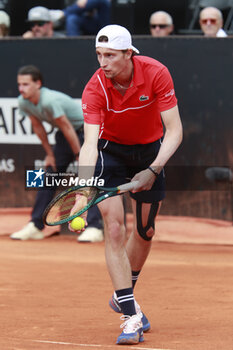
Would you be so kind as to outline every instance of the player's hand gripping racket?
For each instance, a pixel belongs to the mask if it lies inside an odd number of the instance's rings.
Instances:
[[[108,188],[96,186],[75,186],[68,189],[62,192],[54,198],[45,210],[43,216],[43,220],[46,225],[53,226],[62,224],[72,220],[80,215],[86,211],[91,207],[108,198],[127,192],[134,189],[138,182],[139,181],[134,181],[118,186],[119,187]]]

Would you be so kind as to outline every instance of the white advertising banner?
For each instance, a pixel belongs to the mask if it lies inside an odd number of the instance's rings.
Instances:
[[[0,98],[0,143],[5,144],[39,144],[41,143],[39,139],[33,132],[30,120],[27,116],[21,116],[18,111],[18,107],[17,98]],[[47,123],[43,123],[48,135],[48,139],[50,144],[55,144],[55,135],[56,129]]]

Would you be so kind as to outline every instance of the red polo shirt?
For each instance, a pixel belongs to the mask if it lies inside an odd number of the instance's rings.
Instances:
[[[167,68],[159,62],[151,58],[143,56],[133,56],[134,71],[133,82],[131,87],[127,89],[124,97],[115,89],[110,79],[106,78],[102,69],[98,69],[89,81],[86,86],[83,93],[82,100],[84,119],[85,123],[101,125],[100,138],[106,139],[117,143],[129,145],[138,144],[145,144],[153,142],[162,137],[163,133],[163,128],[160,113],[170,109],[177,105],[172,78]]]

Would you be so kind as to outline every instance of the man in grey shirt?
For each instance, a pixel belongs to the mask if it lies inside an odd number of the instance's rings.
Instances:
[[[28,116],[32,124],[33,130],[40,140],[44,149],[46,154],[45,161],[45,166],[48,172],[64,173],[71,162],[78,159],[81,145],[83,142],[83,115],[81,106],[69,96],[61,92],[42,87],[43,83],[43,78],[41,73],[37,67],[31,65],[20,68],[17,75],[18,87],[20,94],[18,98],[19,110],[20,114]],[[46,189],[39,189],[33,209],[30,222],[22,229],[9,236],[13,239],[27,240],[30,239],[44,239],[43,229],[44,227],[42,216],[45,209],[55,194],[56,186],[52,188]],[[103,240],[102,222],[99,209],[95,205],[88,213],[87,221],[89,226],[78,239],[79,242],[85,241],[98,242]],[[44,121],[58,128],[55,137],[56,141],[54,148],[49,143],[48,138],[43,123]]]

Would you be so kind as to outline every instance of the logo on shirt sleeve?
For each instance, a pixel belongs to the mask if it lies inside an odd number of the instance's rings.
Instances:
[[[174,95],[175,93],[174,89],[171,89],[170,92],[169,91],[166,95],[165,93],[165,97],[168,97]]]

